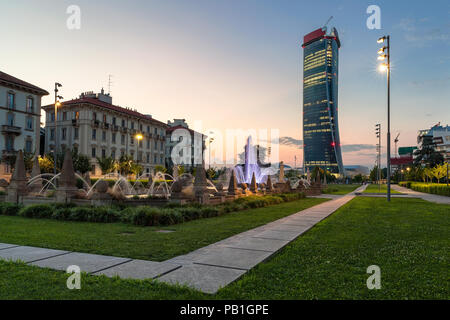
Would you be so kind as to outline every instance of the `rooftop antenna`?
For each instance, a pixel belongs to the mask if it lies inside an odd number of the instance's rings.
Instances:
[[[108,78],[108,92],[109,96],[111,94],[112,78],[113,76],[110,74]]]
[[[330,17],[326,22],[324,26],[322,27],[322,31],[325,31],[326,33],[327,27],[327,26],[329,23],[333,18],[333,16],[330,16]]]

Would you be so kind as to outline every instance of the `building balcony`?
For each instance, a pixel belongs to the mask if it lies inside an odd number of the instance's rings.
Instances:
[[[102,128],[107,129],[109,129],[109,124],[105,122],[102,123]]]
[[[18,151],[16,150],[12,150],[14,149],[9,150],[5,149],[6,150],[2,150],[2,157],[8,157],[17,155]]]
[[[121,132],[126,133],[128,132],[128,128],[124,127],[122,127],[120,128]]]
[[[72,119],[72,126],[77,126],[75,127],[79,126],[79,122],[78,119]]]
[[[6,133],[20,135],[21,133],[21,128],[19,127],[7,125],[2,125],[2,133]]]
[[[119,131],[119,126],[115,125],[112,125],[111,127],[112,131]]]
[[[96,120],[92,120],[92,126],[98,128],[100,124],[100,121]]]

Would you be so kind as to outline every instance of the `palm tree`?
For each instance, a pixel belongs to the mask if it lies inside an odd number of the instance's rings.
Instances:
[[[115,163],[116,163],[115,159],[114,159],[111,157],[99,158],[101,157],[96,157],[99,166],[101,170],[103,175],[108,174],[114,171],[116,167]]]

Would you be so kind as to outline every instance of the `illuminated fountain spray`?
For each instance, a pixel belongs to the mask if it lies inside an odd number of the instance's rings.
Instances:
[[[257,147],[252,145],[252,138],[253,137],[249,136],[245,148],[245,153],[244,164],[236,166],[235,169],[236,176],[238,183],[245,183],[250,184],[252,179],[253,173],[255,174],[256,182],[259,183],[265,183],[267,179],[267,168],[270,167],[270,164],[266,165],[262,165],[259,160],[258,157]]]

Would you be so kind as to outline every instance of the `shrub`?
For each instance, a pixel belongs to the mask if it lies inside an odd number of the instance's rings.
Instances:
[[[19,212],[22,207],[19,205],[13,203],[9,203],[5,202],[4,203],[0,203],[0,215],[14,216],[18,215]]]
[[[428,183],[408,182],[400,182],[399,185],[402,186],[406,187],[419,192],[429,193],[439,195],[446,196],[450,196],[450,187],[445,184]]]
[[[70,214],[68,218],[68,220],[75,221],[89,221],[92,210],[92,208],[88,207],[77,207],[70,209]]]
[[[132,223],[136,225],[147,226],[154,226],[159,225],[160,211],[162,209],[160,209],[153,207],[147,207],[141,206],[136,208],[135,207],[134,213],[131,218],[132,219]]]
[[[37,205],[32,205],[25,207],[21,209],[20,210],[18,214],[21,216],[32,218],[51,218],[54,210],[52,205],[48,204],[35,204]]]

